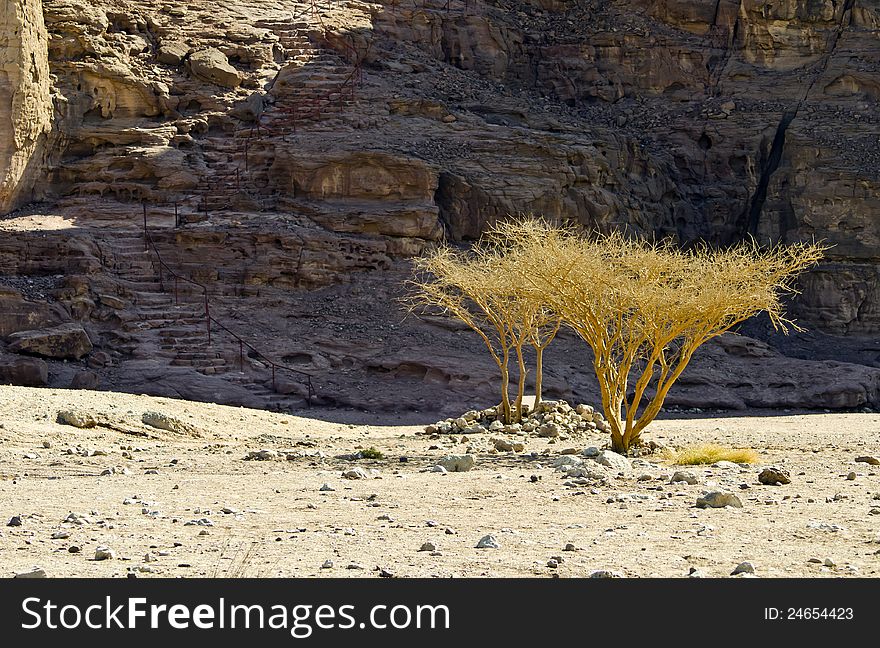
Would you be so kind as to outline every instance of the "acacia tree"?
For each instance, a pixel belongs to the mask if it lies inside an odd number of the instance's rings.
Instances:
[[[500,419],[507,424],[521,421],[527,371],[523,348],[529,344],[539,353],[536,371],[536,403],[540,398],[542,375],[542,354],[559,329],[559,319],[548,310],[538,290],[522,280],[517,267],[520,263],[514,250],[484,242],[468,253],[456,252],[446,247],[442,247],[415,261],[415,278],[410,283],[414,290],[408,300],[410,310],[431,308],[459,319],[480,336],[499,370],[501,378],[501,402],[499,406]],[[516,360],[518,375],[515,401],[510,400],[510,363],[513,356]]]
[[[722,250],[700,247],[686,252],[667,243],[649,243],[615,234],[586,237],[539,222],[506,232],[514,238],[508,243],[519,250],[519,274],[543,294],[546,302],[593,350],[593,364],[601,392],[603,409],[610,426],[613,450],[626,453],[639,442],[642,431],[656,417],[672,385],[681,375],[699,346],[759,312],[767,311],[775,327],[786,332],[791,323],[783,314],[782,297],[796,292],[792,282],[798,273],[820,260],[825,248],[813,243],[762,249],[753,242]]]
[[[524,280],[522,273],[523,268],[528,267],[529,261],[523,255],[531,253],[531,247],[543,238],[547,226],[541,221],[528,216],[500,221],[487,230],[482,241],[482,249],[493,255],[517,300],[519,325],[525,333],[529,344],[535,351],[535,408],[542,400],[543,374],[543,353],[558,333],[562,323],[561,317],[551,307],[543,291],[537,288],[533,282]],[[521,352],[518,356],[520,368],[520,387],[524,387],[525,369]]]

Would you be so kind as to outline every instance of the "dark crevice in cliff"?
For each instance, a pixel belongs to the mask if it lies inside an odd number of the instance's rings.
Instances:
[[[808,97],[817,80],[823,76],[843,34],[851,20],[851,16],[856,0],[846,0],[841,15],[840,22],[819,65],[806,87],[803,94],[794,107],[783,114],[778,126],[755,192],[750,200],[743,237],[748,235],[756,236],[767,195],[767,190],[772,176],[778,168],[783,156],[787,130]]]
[[[800,103],[798,107],[783,114],[775,134],[768,157],[755,192],[752,198],[748,213],[746,233],[755,236],[757,232],[763,207],[766,200],[767,190],[772,175],[778,169],[784,151],[786,132],[791,123],[796,116]]]

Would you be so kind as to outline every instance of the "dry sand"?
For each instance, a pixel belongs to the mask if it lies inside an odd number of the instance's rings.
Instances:
[[[380,425],[354,425],[231,407],[117,393],[0,387],[0,575],[9,576],[37,565],[51,576],[123,576],[134,570],[140,576],[331,576],[376,577],[379,567],[401,577],[552,576],[581,577],[603,568],[631,577],[685,577],[692,567],[711,577],[728,576],[739,562],[751,561],[759,577],[876,576],[880,571],[880,468],[853,461],[860,455],[880,455],[880,413],[784,413],[720,418],[701,413],[654,422],[647,437],[677,446],[709,441],[758,449],[762,464],[740,468],[696,467],[703,485],[669,484],[674,467],[655,454],[629,476],[598,487],[572,485],[549,465],[563,449],[605,444],[602,434],[555,443],[529,437],[525,454],[489,452],[488,435],[429,437],[420,425],[398,425],[390,417]],[[159,411],[200,428],[202,437],[164,432],[140,424],[145,411]],[[478,461],[472,472],[441,474],[425,471],[446,454],[463,454],[470,445]],[[696,497],[719,486],[738,492],[744,508],[697,509]],[[81,429],[55,422],[58,411],[71,408],[91,412],[117,428]],[[761,486],[756,477],[763,465],[784,466],[792,475],[791,485]],[[384,452],[385,459],[348,461],[335,456],[371,446]],[[341,472],[357,466],[378,471],[378,478],[343,480]],[[280,450],[279,461],[243,460],[249,450]],[[477,541],[492,533],[502,545],[497,549],[475,549]],[[95,549],[103,544],[115,551],[115,559],[95,561]],[[83,525],[63,522],[71,511],[89,518]],[[68,454],[68,448],[105,451],[107,455]],[[556,569],[546,566],[554,555],[565,559]],[[101,476],[102,470],[124,468],[129,472]],[[418,551],[427,540],[437,545],[435,551]],[[4,526],[15,515],[21,515],[21,526]],[[214,526],[186,525],[204,517]],[[68,531],[69,538],[51,539],[57,531]],[[336,490],[319,491],[326,482]],[[572,542],[576,551],[561,551]]]

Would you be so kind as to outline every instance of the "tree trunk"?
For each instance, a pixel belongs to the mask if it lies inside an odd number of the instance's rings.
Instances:
[[[514,418],[513,422],[518,423],[522,421],[522,403],[525,389],[526,369],[523,354],[522,345],[516,347],[516,351],[519,374],[518,380],[517,395],[515,406]]]
[[[535,391],[535,399],[534,408],[536,409],[542,400],[542,389],[543,367],[543,355],[544,347],[536,347],[536,353],[537,357],[536,364]]]
[[[502,386],[501,417],[502,421],[507,425],[512,424],[511,415],[511,407],[508,390],[509,386],[509,371],[506,363],[501,369]],[[505,353],[505,360],[507,360],[507,353]]]

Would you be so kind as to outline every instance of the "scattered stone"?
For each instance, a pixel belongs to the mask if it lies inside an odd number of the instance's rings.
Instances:
[[[575,544],[571,543],[566,543],[566,544],[563,549],[563,551],[569,551],[569,552],[577,550]]]
[[[700,483],[700,480],[697,474],[691,471],[683,470],[678,470],[671,476],[670,483],[684,482],[690,485],[695,485]]]
[[[142,423],[148,426],[158,429],[186,436],[191,436],[200,437],[202,433],[193,426],[174,417],[155,411],[147,411],[141,417]]]
[[[761,484],[768,485],[781,485],[788,484],[791,482],[789,470],[777,467],[766,467],[758,474],[758,479]]]
[[[279,454],[277,451],[269,449],[260,449],[262,450],[250,451],[245,460],[269,461],[279,459]]]
[[[329,569],[333,568],[334,564],[334,562],[333,561],[328,559],[323,562],[321,566],[322,569]]]
[[[14,515],[8,520],[6,527],[17,527],[22,526],[22,517],[19,515]]]
[[[860,456],[855,459],[856,462],[862,463],[866,463],[873,466],[880,466],[880,461],[877,457],[871,456]]]
[[[537,429],[537,433],[539,437],[548,438],[554,438],[560,436],[561,432],[559,426],[554,423],[547,423],[542,425]]]
[[[559,562],[555,559],[550,558],[547,563],[547,567],[553,569],[558,568],[559,564]]]
[[[419,550],[421,552],[432,552],[437,551],[435,544],[429,541],[423,543]]]
[[[857,477],[857,473],[855,472],[850,472],[846,475],[846,479],[850,481],[854,481]]]
[[[450,472],[466,472],[471,470],[474,466],[476,462],[474,455],[469,454],[463,455],[449,455],[441,459],[438,463],[439,466]]]
[[[78,410],[62,410],[57,413],[56,421],[60,424],[65,424],[84,429],[93,428],[97,426],[97,422],[91,413]]]
[[[367,471],[360,467],[355,467],[355,468],[342,472],[342,477],[349,480],[368,479],[370,476]]]
[[[481,538],[477,543],[476,548],[483,549],[487,548],[492,549],[499,549],[500,545],[494,535],[489,534]]]
[[[823,562],[824,567],[835,568],[836,566],[836,562],[831,558],[825,558]]]
[[[106,546],[100,546],[96,548],[94,560],[99,561],[107,560],[111,559],[115,559],[116,555],[114,551]]]
[[[732,577],[733,576],[743,573],[751,574],[755,573],[755,569],[752,563],[747,561],[744,561],[737,565],[735,569],[731,573]]]
[[[525,445],[521,442],[511,441],[501,438],[492,438],[491,441],[497,451],[510,452],[523,452],[525,449]]]
[[[68,552],[72,554],[76,554],[81,552],[81,547],[77,545],[72,545],[68,548]]]
[[[589,578],[623,578],[624,576],[620,572],[608,570],[595,570],[589,574]]]
[[[44,569],[36,566],[26,571],[19,572],[14,575],[14,578],[30,579],[43,578],[47,578],[47,575]]]
[[[74,513],[76,512],[71,512],[64,520],[63,522],[71,523],[82,526],[83,525],[91,524],[92,522],[91,518],[85,515]]]
[[[336,490],[334,487],[327,483],[325,483],[321,485],[321,487],[317,490],[324,492],[331,492]]]
[[[705,494],[697,499],[696,504],[697,508],[723,508],[727,506],[738,508],[743,508],[742,501],[733,493],[722,491],[713,491]]]
[[[51,539],[67,539],[70,537],[70,533],[67,531],[62,531],[64,530],[60,531],[57,531],[52,534]]]
[[[550,465],[558,470],[565,470],[571,467],[578,467],[583,465],[583,459],[572,455],[563,455],[553,460]]]
[[[617,472],[628,473],[631,471],[631,464],[627,458],[617,453],[610,450],[604,450],[593,459],[600,464],[612,469]]]
[[[214,525],[213,521],[206,517],[202,517],[204,518],[190,520],[183,525],[186,526],[194,526],[213,527]]]

